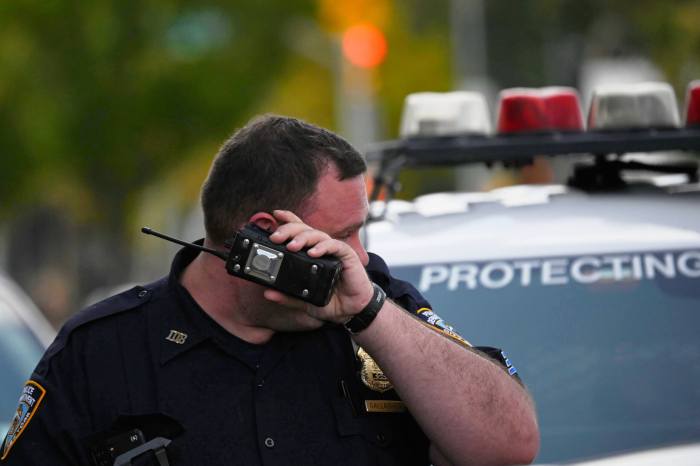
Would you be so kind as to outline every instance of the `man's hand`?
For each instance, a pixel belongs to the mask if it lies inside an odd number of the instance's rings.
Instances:
[[[495,363],[428,328],[388,299],[371,326],[351,337],[375,359],[431,442],[431,459],[437,464],[522,464],[532,462],[539,444],[539,432],[532,402],[526,391]],[[270,237],[275,244],[289,241],[287,248],[295,252],[310,246],[308,253],[313,257],[331,254],[342,260],[343,272],[328,306],[319,308],[271,289],[263,291],[268,300],[281,304],[314,320],[344,323],[367,305],[373,294],[373,288],[357,253],[349,245],[307,225],[290,211],[274,211],[273,215],[280,226]]]
[[[270,236],[270,240],[279,244],[289,241],[286,247],[290,252],[297,252],[304,248],[309,248],[308,255],[312,257],[320,257],[324,255],[332,255],[338,258],[342,263],[342,271],[331,300],[325,307],[317,307],[311,304],[289,296],[272,289],[265,290],[264,296],[269,300],[294,309],[302,309],[311,316],[319,320],[342,323],[346,322],[365,307],[371,299],[373,294],[373,288],[368,276],[359,258],[355,252],[349,245],[307,225],[292,212],[283,210],[274,210],[273,215],[280,225]]]

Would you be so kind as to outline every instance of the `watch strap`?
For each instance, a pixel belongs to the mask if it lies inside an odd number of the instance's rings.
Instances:
[[[373,321],[382,307],[386,299],[386,294],[380,286],[373,282],[372,283],[374,292],[370,301],[363,309],[344,324],[345,328],[352,334],[356,334],[367,328]]]

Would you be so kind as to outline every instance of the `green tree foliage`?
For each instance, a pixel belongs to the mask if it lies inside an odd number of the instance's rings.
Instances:
[[[680,94],[690,79],[697,79],[700,71],[700,4],[695,0],[535,0],[515,2],[507,0],[486,0],[486,7],[490,73],[502,87],[556,84],[576,85],[577,66],[586,58],[637,56],[650,58],[664,73]]]
[[[195,147],[213,138],[222,140],[253,106],[258,95],[274,80],[287,55],[283,24],[291,17],[314,14],[312,1],[256,0],[197,2],[154,0],[97,0],[89,2],[70,0],[19,0],[0,4],[0,151],[4,174],[0,185],[1,213],[6,215],[35,202],[55,201],[100,223],[117,227],[133,194],[176,164]]]

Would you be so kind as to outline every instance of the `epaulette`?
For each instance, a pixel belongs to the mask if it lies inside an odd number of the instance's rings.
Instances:
[[[72,333],[78,328],[101,319],[128,311],[137,308],[150,300],[153,294],[153,291],[167,283],[167,276],[159,280],[143,286],[136,286],[130,289],[109,297],[86,308],[77,313],[73,316],[63,325],[55,339],[47,350],[42,359],[42,363],[49,360],[64,348]]]
[[[405,281],[397,279],[391,276],[387,265],[382,258],[373,253],[368,253],[369,261],[366,270],[371,280],[379,285],[386,292],[388,297],[398,303],[405,309],[414,313],[420,309],[431,308],[428,302],[413,285]]]
[[[395,301],[404,309],[419,319],[419,321],[433,330],[438,332],[465,346],[473,346],[460,335],[438,315],[433,311],[431,305],[411,283],[392,277],[388,267],[382,258],[375,254],[368,252],[369,260],[366,270],[371,280],[383,288],[389,298]]]

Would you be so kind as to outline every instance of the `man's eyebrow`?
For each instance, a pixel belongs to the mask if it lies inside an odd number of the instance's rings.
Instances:
[[[366,222],[362,221],[344,228],[344,229],[341,230],[333,233],[331,236],[334,237],[342,236],[344,234],[356,231],[363,227],[365,223]]]

